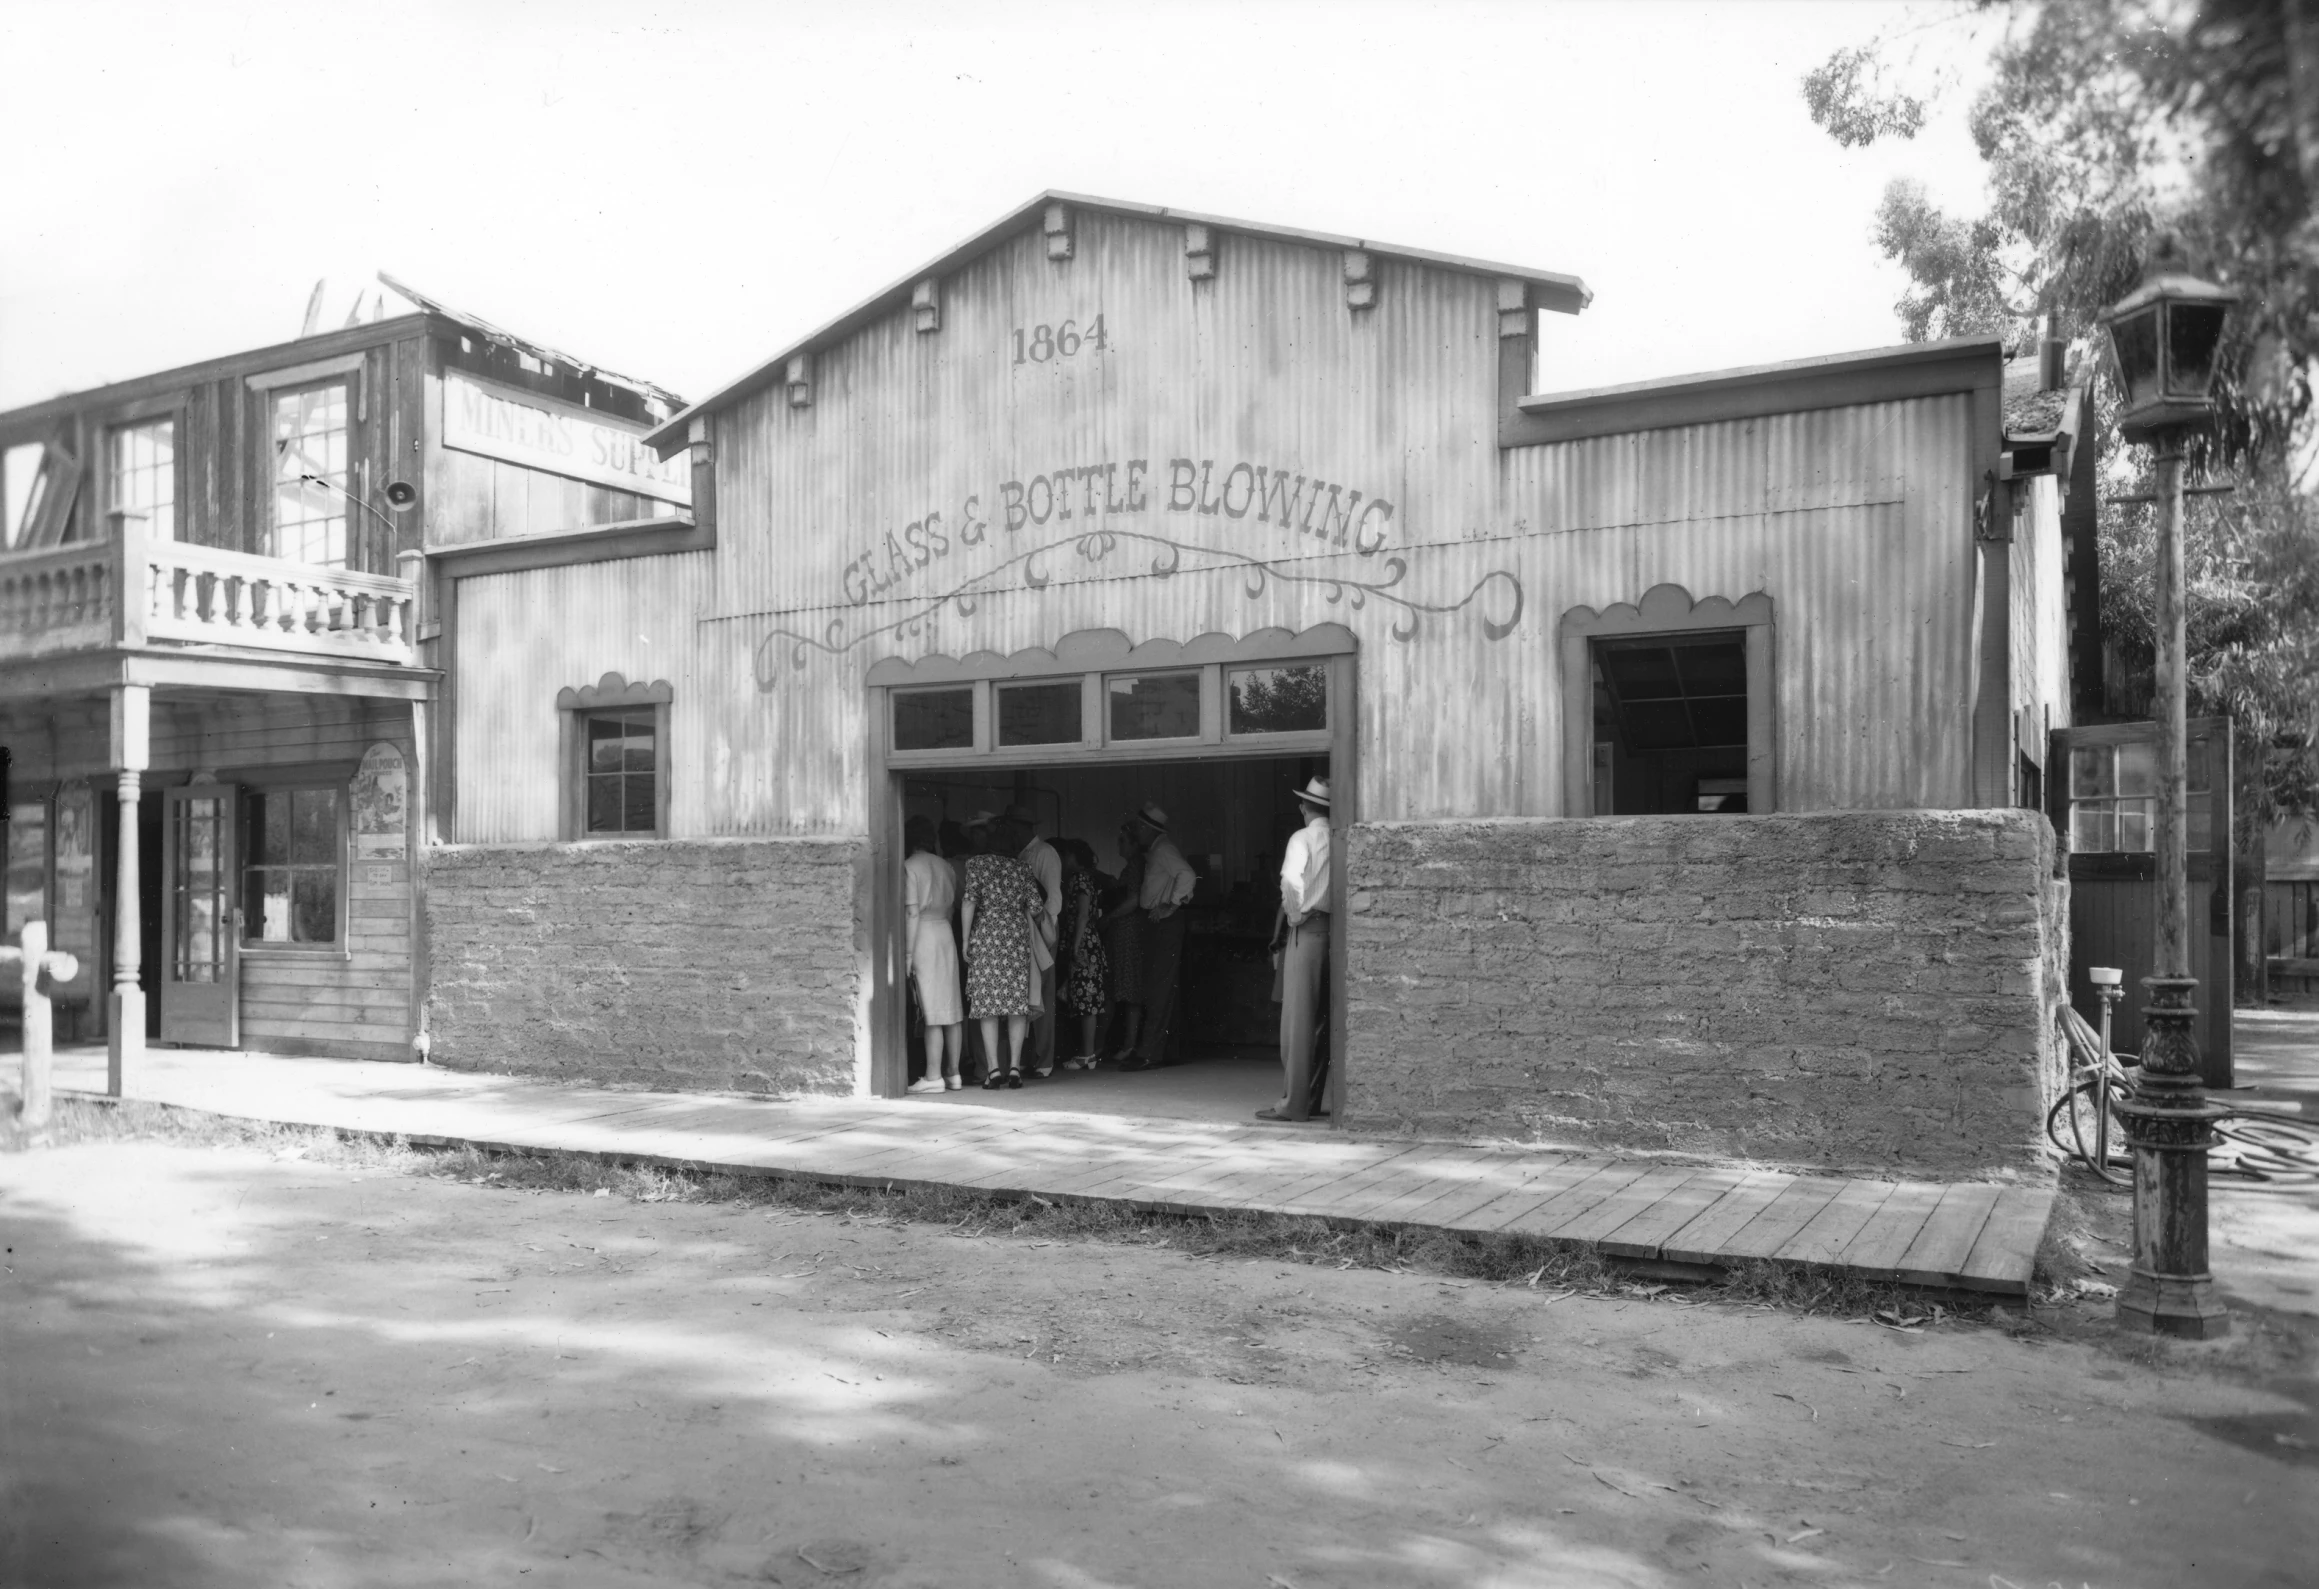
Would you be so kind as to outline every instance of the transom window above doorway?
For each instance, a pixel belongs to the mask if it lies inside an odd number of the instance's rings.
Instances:
[[[881,690],[886,757],[895,765],[970,760],[1045,761],[1081,756],[1107,759],[1212,755],[1221,749],[1281,753],[1326,752],[1349,707],[1351,633],[1335,625],[1295,634],[1273,629],[1242,639],[1213,634],[1188,643],[1151,642],[1135,647],[1114,630],[1069,635],[1051,651],[878,663],[868,681]]]

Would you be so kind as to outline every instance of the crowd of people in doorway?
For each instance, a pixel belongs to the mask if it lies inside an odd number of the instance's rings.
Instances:
[[[1062,1069],[1153,1069],[1170,1062],[1167,1046],[1184,940],[1184,913],[1198,877],[1169,836],[1167,812],[1148,802],[1119,827],[1120,876],[1102,872],[1091,846],[1075,838],[1043,839],[1033,810],[1019,805],[938,827],[930,818],[913,818],[906,828],[905,927],[913,1001],[925,1031],[926,1071],[912,1091],[956,1090],[967,1084],[969,1021],[980,1036],[980,1087],[1013,1089]],[[1057,1062],[1058,1041],[1069,1041],[1073,1051]]]
[[[1118,828],[1119,875],[1102,872],[1091,846],[1077,838],[1040,836],[1035,811],[1020,804],[955,825],[917,816],[906,824],[905,935],[913,1009],[924,1031],[924,1073],[908,1090],[923,1093],[960,1090],[973,1078],[984,1089],[1014,1089],[1062,1070],[1152,1070],[1174,1062],[1170,1049],[1189,905],[1199,878],[1170,836],[1167,812],[1147,802]],[[1305,1120],[1319,1105],[1316,1072],[1328,919],[1328,790],[1318,777],[1297,795],[1305,825],[1289,843],[1281,874],[1282,908],[1273,941],[1284,1072],[1283,1100],[1260,1119]],[[969,1055],[969,1023],[980,1040],[978,1055]],[[1072,1048],[1058,1063],[1059,1041]]]

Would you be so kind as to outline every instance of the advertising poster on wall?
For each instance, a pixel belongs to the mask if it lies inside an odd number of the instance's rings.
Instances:
[[[358,860],[405,860],[407,853],[408,770],[403,753],[394,745],[382,742],[370,745],[350,786]]]

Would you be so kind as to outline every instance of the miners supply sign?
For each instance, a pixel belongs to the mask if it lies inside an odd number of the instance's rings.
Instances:
[[[691,501],[690,465],[682,450],[665,461],[643,442],[645,430],[603,414],[451,372],[444,381],[442,443],[447,447],[684,506]]]

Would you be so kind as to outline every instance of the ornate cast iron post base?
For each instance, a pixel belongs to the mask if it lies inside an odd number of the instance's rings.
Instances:
[[[2118,1323],[2139,1331],[2196,1339],[2214,1338],[2229,1332],[2229,1316],[2214,1296],[2207,1246],[2207,1156],[2218,1111],[2208,1102],[2199,1074],[2192,999],[2199,984],[2193,978],[2153,977],[2143,980],[2152,1002],[2143,1009],[2147,1026],[2137,1097],[2119,1104],[2134,1161],[2134,1253],[2131,1273],[2117,1300]]]

